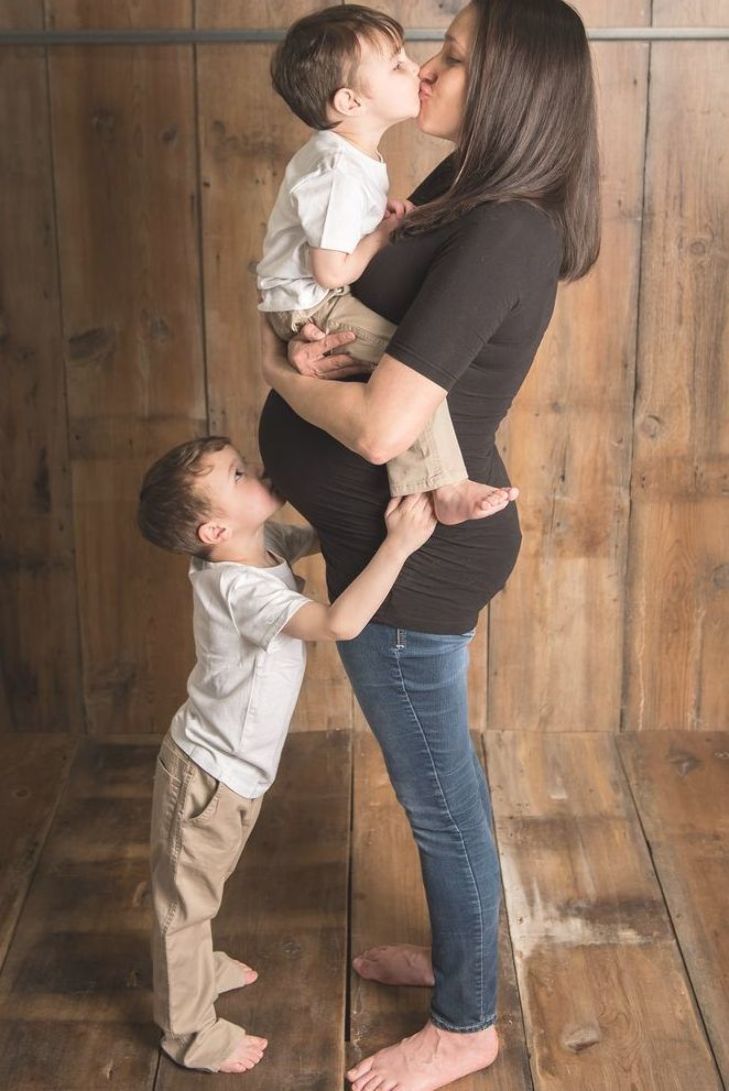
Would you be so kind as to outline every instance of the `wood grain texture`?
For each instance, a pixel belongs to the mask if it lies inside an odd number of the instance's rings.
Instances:
[[[0,0],[0,29],[7,30],[14,30],[23,29],[38,30],[43,29],[44,21],[44,0]]]
[[[597,734],[488,733],[485,737],[509,921],[535,1085],[537,1091],[598,1091],[633,1086],[645,1091],[683,1091],[687,1086],[720,1091],[721,1085],[683,967],[683,963],[612,738]]]
[[[724,149],[729,109],[729,43],[656,43],[652,48],[638,367],[633,446],[629,587],[630,610],[625,669],[626,706],[623,726],[630,730],[662,728],[723,729],[727,724],[726,649],[729,638],[729,417],[729,324],[726,307],[729,164]]]
[[[729,939],[726,926],[726,909],[729,897],[729,733],[643,732],[622,735],[617,742],[659,879],[724,1083],[729,1085],[729,1045],[725,1031],[729,1023]]]
[[[627,559],[631,424],[633,399],[648,46],[631,43],[596,45],[603,164],[603,245],[598,263],[584,280],[561,288],[550,329],[498,438],[513,483],[522,489],[518,503],[523,535],[521,554],[506,589],[491,603],[488,725],[494,729],[616,731],[619,724],[623,664],[624,584]]]
[[[650,24],[651,0],[574,0],[571,6],[575,8],[587,27],[632,26],[642,26]]]
[[[194,0],[196,25],[200,27],[247,27],[285,29],[295,20],[315,10],[330,6],[327,0]]]
[[[351,759],[350,736],[342,732],[313,732],[289,737],[277,781],[267,795],[260,818],[236,871],[227,883],[223,904],[214,927],[216,945],[254,966],[261,974],[254,986],[222,996],[216,1005],[220,1015],[270,1040],[263,1060],[249,1078],[257,1091],[333,1091],[343,1086],[345,1020]],[[155,1091],[180,1091],[199,1086],[200,1074],[183,1071],[163,1057]]]
[[[729,25],[729,7],[724,0],[653,0],[652,24],[656,26],[708,26],[725,27]]]
[[[0,738],[0,765],[4,772],[4,790],[0,798],[0,828],[3,832],[0,844],[0,967],[3,962],[60,797],[77,743],[72,736],[36,734],[22,737],[7,736]]]
[[[113,1083],[126,1091],[151,1091],[157,1064],[157,1036],[151,1020],[149,938],[148,841],[155,743],[115,743],[81,740],[61,804],[57,811],[0,978],[0,1085],[23,1091],[51,1090],[84,1091]]]
[[[4,468],[0,480],[0,650],[5,696],[0,731],[50,731],[82,728],[81,674],[65,390],[62,355],[56,232],[46,58],[42,49],[4,48],[0,53],[0,129],[3,145],[0,169],[0,363],[3,390],[0,402],[0,451]],[[0,27],[43,29],[42,3],[1,3]]]
[[[370,735],[358,734],[355,738],[351,949],[353,955],[374,945],[403,942],[428,946],[431,939],[417,853],[409,826],[391,787],[378,745]],[[431,990],[419,988],[393,988],[366,981],[351,971],[350,1065],[422,1027],[428,1016]],[[474,1075],[452,1085],[460,1091],[529,1091],[532,1087],[506,921],[503,914],[499,949],[500,967],[498,1025],[502,1049],[496,1062],[486,1072]]]
[[[178,1091],[201,1078],[164,1060],[155,1085],[159,1035],[152,1022],[149,944],[151,917],[148,869],[149,817],[157,741],[134,735],[128,740],[82,741],[0,978],[0,1085],[19,1091],[87,1091],[111,1081],[126,1091]],[[220,997],[219,1014],[269,1037],[271,1043],[255,1081],[259,1091],[290,1091],[303,1086],[319,1091],[341,1086],[344,1060],[344,1021],[351,764],[349,735],[319,732],[289,738],[278,778],[239,866],[226,885],[222,909],[214,924],[215,945],[254,964],[261,975],[256,987]],[[42,793],[48,777],[37,775],[33,790]]]
[[[90,732],[161,731],[184,696],[182,685],[192,663],[189,588],[185,579],[186,562],[145,544],[135,527],[136,498],[144,470],[169,447],[207,429],[202,350],[196,187],[194,80],[191,48],[163,47],[66,48],[51,52],[50,67],[71,452],[87,721]],[[155,4],[107,4],[108,25],[190,24],[191,8],[184,0],[155,0]],[[83,25],[98,17],[94,6],[53,0],[48,14],[58,28]]]
[[[172,28],[185,29],[191,26],[194,0],[45,0],[46,20],[48,29],[71,30],[98,28],[109,29],[139,29]]]

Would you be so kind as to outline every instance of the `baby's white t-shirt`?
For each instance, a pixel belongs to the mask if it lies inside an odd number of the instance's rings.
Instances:
[[[268,522],[265,528],[265,545],[282,563],[267,569],[234,562],[210,562],[192,557],[189,568],[194,603],[193,624],[197,661],[187,681],[188,698],[174,716],[170,730],[173,740],[204,770],[242,796],[254,798],[266,791],[273,781],[303,679],[306,661],[306,643],[281,631],[293,615],[310,600],[301,593],[305,582],[291,571],[290,564],[309,551],[316,537],[314,529]]]
[[[308,247],[351,253],[362,238],[376,228],[385,214],[389,184],[386,164],[371,157],[331,130],[316,132],[289,162],[269,222],[263,245],[263,256],[257,267],[258,287],[264,297],[258,308],[263,311],[284,311],[309,309],[318,305],[329,292],[312,277]]]

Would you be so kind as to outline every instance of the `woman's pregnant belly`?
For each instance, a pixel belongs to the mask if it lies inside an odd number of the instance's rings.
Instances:
[[[326,564],[329,598],[336,598],[366,566],[385,536],[384,512],[390,497],[386,468],[369,464],[326,433],[304,421],[273,391],[264,405],[259,426],[259,443],[263,462],[275,487],[318,531]],[[521,538],[515,504],[494,516],[453,527],[439,525],[429,541],[408,559],[390,595],[373,620],[426,632],[459,633],[472,629],[479,610],[503,586],[517,558]],[[490,467],[492,484],[506,483],[505,470],[493,448],[497,463]]]

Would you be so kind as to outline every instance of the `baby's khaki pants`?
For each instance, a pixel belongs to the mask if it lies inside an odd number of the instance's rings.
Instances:
[[[387,463],[390,491],[393,497],[428,491],[465,480],[468,475],[445,399],[410,448]],[[357,335],[355,341],[346,345],[345,350],[357,359],[376,365],[384,353],[396,327],[383,317],[368,308],[355,297],[348,288],[332,289],[321,303],[307,310],[265,313],[270,325],[281,339],[289,341],[308,320],[329,332],[352,330]]]
[[[217,1017],[214,1004],[219,993],[242,985],[240,968],[226,953],[213,951],[211,924],[219,909],[225,882],[234,870],[258,816],[262,800],[242,797],[198,767],[174,742],[168,732],[162,742],[155,769],[151,827],[151,877],[154,918],[152,940],[154,1018],[163,1031],[162,1049],[175,1061],[185,1066],[214,1072],[228,1058],[244,1034],[243,1028]]]

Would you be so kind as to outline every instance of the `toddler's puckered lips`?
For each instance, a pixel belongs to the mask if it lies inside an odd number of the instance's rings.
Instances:
[[[264,469],[260,479],[262,484],[266,487],[271,494],[277,498],[283,500],[285,499],[273,485],[270,478]]]
[[[419,91],[419,96],[421,100],[425,100],[431,96],[432,92],[429,86],[425,82],[421,81]]]

